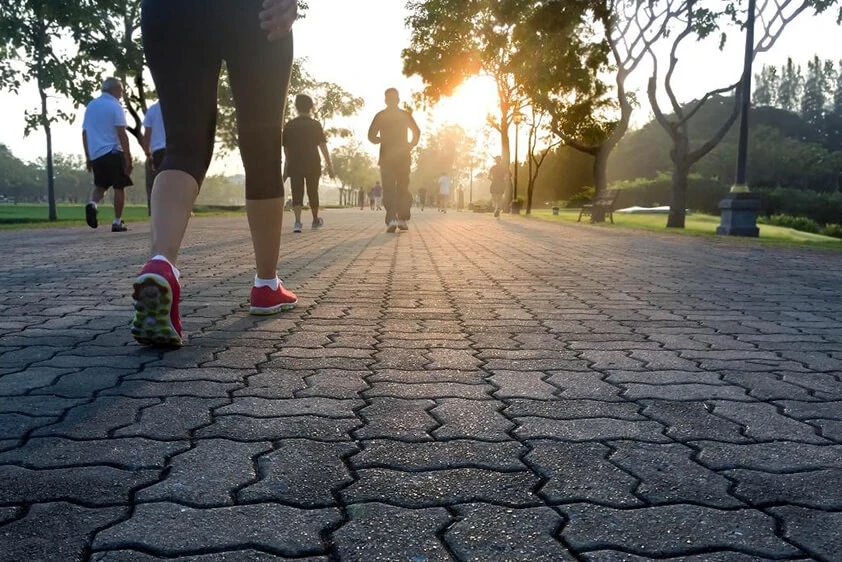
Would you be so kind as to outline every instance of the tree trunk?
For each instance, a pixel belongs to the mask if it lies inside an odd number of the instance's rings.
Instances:
[[[537,174],[533,175],[533,159],[532,155],[533,149],[530,142],[530,149],[527,156],[528,160],[528,175],[527,200],[526,215],[531,214],[534,188],[536,182]]]
[[[675,141],[671,156],[674,165],[672,177],[670,208],[667,224],[667,228],[685,228],[685,220],[689,170],[691,165],[689,158],[689,140],[685,128],[678,128],[678,137]]]
[[[612,147],[603,142],[597,149],[594,154],[593,170],[595,194],[595,200],[599,198],[607,189],[607,162]],[[595,206],[592,208],[591,223],[601,223],[605,221],[605,215],[604,208]]]
[[[49,211],[49,221],[57,221],[57,215],[54,176],[53,154],[51,128],[48,117],[47,98],[46,92],[40,88],[41,106],[41,121],[45,132],[47,155],[46,153],[48,202]]]

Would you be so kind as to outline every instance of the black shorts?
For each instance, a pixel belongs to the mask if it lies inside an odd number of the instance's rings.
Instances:
[[[153,165],[156,172],[160,169],[164,159],[165,153],[165,149],[160,149],[153,151],[151,156]]]
[[[92,161],[91,165],[94,177],[94,186],[106,189],[112,187],[115,189],[122,189],[133,184],[131,178],[125,173],[124,162],[124,157],[122,152],[111,152]]]

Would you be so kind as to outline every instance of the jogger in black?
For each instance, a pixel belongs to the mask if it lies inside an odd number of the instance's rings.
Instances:
[[[411,163],[411,151],[420,141],[420,130],[411,114],[399,108],[400,98],[397,89],[391,88],[385,91],[385,100],[387,108],[379,112],[374,118],[369,129],[368,136],[371,143],[380,144],[379,164],[383,189],[383,203],[386,213],[387,232],[393,232],[397,229],[407,230],[407,222],[411,216],[412,196],[409,191],[409,183]]]
[[[182,345],[183,339],[178,304],[180,294],[179,273],[175,265],[193,205],[212,158],[215,136],[218,82],[222,63],[226,64],[236,108],[239,146],[246,174],[246,206],[255,255],[257,273],[251,295],[251,313],[268,314],[294,307],[297,300],[294,294],[284,289],[277,275],[284,201],[281,162],[281,131],[293,56],[293,42],[290,29],[297,16],[297,0],[143,0],[141,20],[144,53],[159,95],[166,134],[166,152],[152,191],[152,256],[134,282],[135,314],[132,331],[138,341],[145,344]]]

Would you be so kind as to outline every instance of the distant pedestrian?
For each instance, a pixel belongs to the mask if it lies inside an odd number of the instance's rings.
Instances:
[[[464,209],[464,188],[460,187],[456,189],[457,203],[457,211],[460,212]]]
[[[364,187],[360,187],[358,191],[358,203],[360,207],[360,210],[364,210],[368,199],[368,195]]]
[[[372,189],[372,193],[374,202],[375,210],[379,211],[382,210],[383,194],[383,187],[379,181],[375,183]]]
[[[184,342],[179,308],[180,294],[179,270],[175,266],[192,209],[213,156],[219,70],[224,61],[227,67],[235,104],[240,153],[245,170],[246,207],[255,256],[256,272],[250,295],[250,313],[264,315],[294,308],[298,298],[284,287],[277,275],[284,205],[281,148],[283,115],[293,58],[293,42],[290,30],[297,16],[297,0],[177,2],[170,0],[143,0],[141,7],[141,26],[145,58],[158,92],[167,134],[167,150],[152,191],[152,255],[134,281],[135,316],[131,327],[135,339],[142,344],[181,346]]]
[[[117,78],[109,77],[102,82],[101,95],[88,104],[84,113],[83,128],[83,144],[87,170],[93,173],[94,186],[90,195],[90,199],[85,208],[86,222],[92,228],[98,228],[98,204],[102,201],[107,190],[113,187],[114,207],[114,218],[112,224],[112,232],[123,232],[128,230],[122,218],[125,205],[125,188],[134,184],[130,176],[132,169],[132,158],[127,134],[125,113],[120,101],[123,95],[123,85]]]
[[[440,212],[446,213],[450,196],[451,180],[446,173],[442,173],[438,180],[438,206]]]
[[[418,144],[420,137],[420,130],[411,114],[399,107],[400,99],[398,91],[392,87],[385,91],[386,108],[375,115],[368,132],[369,141],[380,146],[379,164],[383,189],[383,203],[386,213],[387,232],[393,233],[397,229],[408,230],[407,222],[411,217],[412,198],[409,189],[409,183],[411,163],[411,151]]]
[[[151,195],[154,178],[159,170],[164,158],[166,145],[166,139],[162,113],[160,107],[160,102],[154,102],[147,110],[143,122],[144,131],[143,138],[143,148],[152,173],[151,181],[147,180],[146,184],[147,188],[147,202],[148,212],[151,216]]]
[[[286,159],[285,176],[289,177],[293,201],[293,210],[295,217],[293,232],[298,233],[302,232],[301,216],[305,187],[312,216],[312,229],[318,229],[325,223],[319,215],[320,202],[319,197],[319,181],[322,174],[322,164],[319,153],[323,156],[328,176],[334,179],[334,173],[327,144],[327,140],[322,125],[311,116],[315,105],[309,96],[301,94],[296,96],[295,107],[299,115],[286,124],[283,133],[283,146]]]
[[[418,199],[421,211],[425,211],[424,210],[426,203],[427,195],[427,191],[425,187],[420,187],[418,193]]]
[[[495,157],[495,164],[490,168],[489,175],[491,182],[490,191],[494,208],[494,217],[499,218],[501,210],[503,195],[506,189],[506,185],[508,177],[508,171],[506,166],[502,165],[500,157]]]

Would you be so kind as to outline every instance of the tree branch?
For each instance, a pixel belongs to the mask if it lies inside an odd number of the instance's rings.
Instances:
[[[741,83],[736,87],[734,106],[727,120],[717,131],[714,136],[699,148],[689,153],[687,157],[689,163],[692,165],[703,157],[719,144],[736,120],[740,113],[740,99],[742,91],[742,85]]]

